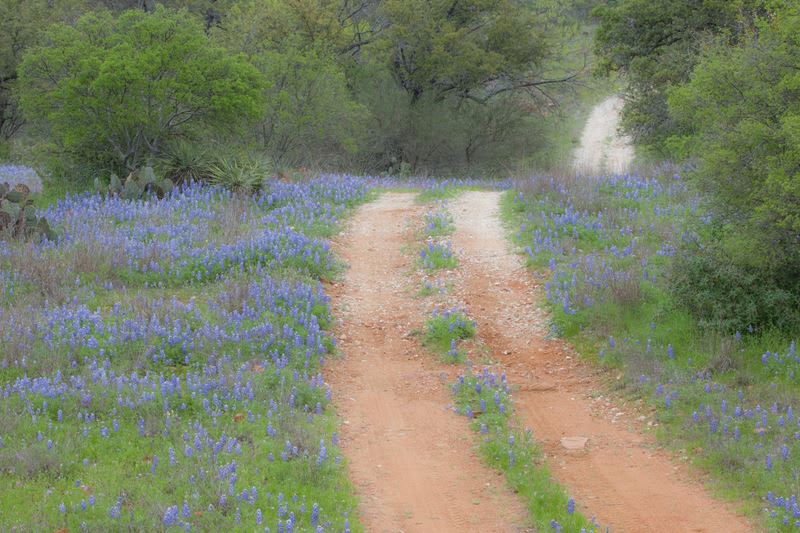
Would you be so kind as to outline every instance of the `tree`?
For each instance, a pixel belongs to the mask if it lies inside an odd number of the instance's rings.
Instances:
[[[796,319],[800,308],[800,6],[788,2],[757,23],[753,31],[746,35],[736,47],[719,38],[707,47],[687,84],[671,89],[668,101],[671,115],[685,133],[671,137],[667,143],[677,152],[695,162],[694,180],[707,193],[714,218],[714,236],[706,244],[704,254],[718,257],[728,271],[744,272],[757,281],[740,293],[752,300],[760,292],[768,295],[758,307],[784,302],[785,309],[779,313],[763,313],[774,321]]]
[[[0,4],[0,18],[3,28],[0,34],[0,144],[14,135],[22,126],[24,122],[17,105],[16,85],[18,77],[18,67],[25,50],[39,42],[43,28],[55,22],[65,22],[74,20],[84,7],[82,0],[66,0],[54,3],[46,0],[3,0]]]
[[[201,22],[182,11],[171,11],[159,6],[153,13],[126,11],[116,19],[106,12],[90,13],[80,18],[75,26],[61,25],[48,32],[42,45],[26,54],[21,67],[21,102],[25,114],[46,124],[64,152],[97,168],[135,169],[151,156],[158,155],[169,141],[206,131],[239,126],[244,121],[258,117],[262,111],[262,78],[256,69],[240,56],[235,56],[208,41]]]
[[[708,48],[687,85],[673,89],[669,95],[669,108],[676,121],[687,130],[687,134],[671,138],[671,142],[681,154],[696,159],[698,182],[714,199],[716,212],[724,219],[738,224],[744,219],[773,235],[783,233],[790,242],[800,243],[800,8],[796,6],[781,11],[758,24],[759,29],[748,36],[740,46],[731,47],[719,41]]]
[[[599,60],[598,71],[603,74],[618,72],[624,76],[627,83],[622,121],[624,129],[638,144],[661,150],[665,139],[676,132],[678,127],[670,116],[665,96],[670,87],[679,86],[687,81],[697,60],[703,42],[716,35],[732,44],[750,25],[762,8],[762,0],[667,0],[656,2],[649,0],[619,0],[597,8],[592,13],[600,21],[595,38],[595,52]]]
[[[343,63],[353,63],[348,55],[355,38],[350,27],[352,23],[342,9],[351,3],[334,0],[246,0],[229,11],[223,26],[213,36],[232,50],[244,53],[264,76],[264,112],[255,129],[256,140],[278,164],[308,164],[325,158],[329,164],[338,157],[352,153],[356,150],[367,114],[366,109],[357,103],[348,85],[348,77]]]
[[[511,0],[385,0],[380,9],[387,22],[383,43],[389,68],[397,84],[410,96],[412,103],[420,101],[424,95],[431,95],[436,101],[450,97],[467,98],[484,102],[500,94],[518,89],[539,87],[562,80],[547,80],[540,77],[548,51],[548,40],[539,27],[532,11],[523,5]]]

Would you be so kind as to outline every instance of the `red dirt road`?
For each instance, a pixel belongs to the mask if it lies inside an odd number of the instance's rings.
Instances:
[[[344,283],[332,288],[336,316],[343,320],[335,332],[344,357],[329,367],[327,379],[333,386],[336,405],[342,421],[342,444],[352,478],[360,498],[359,517],[368,532],[498,532],[523,531],[527,516],[519,500],[508,490],[502,477],[481,463],[474,451],[474,437],[465,418],[457,416],[450,408],[449,373],[456,369],[435,364],[431,355],[423,351],[410,331],[419,327],[426,315],[407,290],[413,259],[401,251],[410,238],[409,221],[423,212],[413,201],[414,194],[388,194],[361,208],[351,222],[350,229],[334,243],[336,252],[349,266]]]

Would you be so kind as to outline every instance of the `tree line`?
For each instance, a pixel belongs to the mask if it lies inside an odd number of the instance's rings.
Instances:
[[[5,0],[0,6],[4,29],[0,39],[0,145],[37,144],[37,150],[52,155],[51,163],[66,165],[75,173],[129,172],[155,159],[168,160],[171,167],[189,163],[208,153],[240,153],[245,158],[263,157],[276,167],[311,166],[367,172],[491,172],[535,150],[543,135],[541,117],[553,111],[565,88],[585,70],[580,62],[564,56],[587,12],[588,1],[442,0],[166,0]]]

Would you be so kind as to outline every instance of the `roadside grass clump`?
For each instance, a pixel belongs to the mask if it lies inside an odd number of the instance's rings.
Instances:
[[[585,518],[575,507],[575,502],[552,477],[546,465],[542,452],[535,443],[530,430],[522,430],[514,414],[511,392],[505,376],[499,376],[486,369],[479,373],[468,372],[460,377],[451,387],[457,412],[469,418],[471,427],[480,437],[479,452],[488,464],[504,473],[509,486],[525,501],[537,531],[591,532],[596,530],[597,525]]]
[[[800,362],[792,336],[784,331],[744,326],[748,317],[714,328],[684,306],[683,286],[674,284],[680,249],[696,240],[696,227],[712,223],[703,213],[701,203],[678,174],[657,171],[652,178],[635,175],[586,178],[579,184],[568,178],[531,178],[503,197],[502,211],[531,267],[546,274],[545,287],[555,333],[571,340],[582,355],[622,372],[621,388],[648,400],[656,410],[659,437],[665,444],[688,451],[694,462],[712,475],[716,489],[732,499],[738,500],[750,514],[761,517],[769,529],[792,528],[796,518],[783,523],[792,506],[792,495],[797,495],[797,457],[800,453],[800,423],[796,414],[800,408]],[[779,512],[776,501],[790,506]]]
[[[425,227],[424,231],[426,235],[431,238],[446,236],[452,234],[455,229],[452,215],[443,209],[438,211],[430,212],[425,215]]]
[[[415,295],[418,298],[424,298],[435,295],[442,295],[447,293],[451,289],[452,283],[439,279],[430,280],[424,279],[421,284],[421,286]]]
[[[360,179],[331,177],[294,184],[278,183],[256,195],[239,195],[210,185],[184,184],[161,199],[126,200],[91,194],[66,197],[44,211],[63,237],[57,242],[13,242],[0,244],[0,428],[0,530],[152,530],[249,531],[267,528],[286,531],[361,530],[354,520],[355,500],[341,461],[330,392],[319,371],[325,359],[332,355],[333,341],[326,331],[332,323],[329,301],[319,280],[333,273],[335,263],[324,238],[350,209],[366,198],[369,186]]]
[[[420,260],[422,268],[428,273],[433,273],[439,270],[452,270],[458,266],[458,259],[452,250],[452,246],[450,242],[444,244],[428,241],[420,251]]]
[[[458,347],[459,341],[474,338],[476,333],[476,323],[467,317],[466,312],[456,309],[452,309],[442,312],[434,311],[431,317],[425,322],[423,344],[442,356],[447,362],[462,362],[465,358],[465,352]]]

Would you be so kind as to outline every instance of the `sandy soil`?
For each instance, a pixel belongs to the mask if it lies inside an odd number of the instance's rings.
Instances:
[[[748,524],[727,505],[713,499],[691,471],[657,448],[651,437],[640,432],[647,420],[632,406],[620,408],[600,394],[603,389],[594,369],[578,361],[574,353],[560,340],[547,338],[547,316],[542,307],[543,292],[524,266],[520,257],[510,252],[497,212],[500,192],[465,192],[450,207],[458,226],[453,242],[461,257],[456,291],[478,323],[479,335],[512,384],[519,388],[514,397],[517,410],[545,451],[553,473],[567,488],[587,517],[596,516],[599,522],[617,532],[678,532],[691,531],[728,532],[749,531]],[[561,439],[573,437],[578,449],[568,450]]]
[[[474,451],[474,437],[465,418],[452,412],[449,386],[456,368],[435,363],[433,357],[422,349],[412,331],[420,327],[426,315],[421,302],[410,295],[410,273],[414,270],[412,254],[401,252],[411,237],[408,221],[421,216],[421,208],[413,203],[414,194],[389,194],[361,208],[346,231],[334,245],[337,254],[350,266],[343,283],[329,288],[334,300],[335,315],[342,319],[335,332],[344,357],[330,365],[326,378],[333,387],[336,406],[342,420],[342,443],[352,479],[360,496],[360,518],[368,532],[501,532],[525,530],[526,511],[498,473],[484,466]]]
[[[580,146],[576,151],[574,157],[574,167],[577,172],[586,174],[597,173],[625,173],[631,165],[634,155],[634,150],[627,137],[619,135],[618,130],[619,116],[623,103],[622,98],[613,95],[594,108],[583,131]]]

